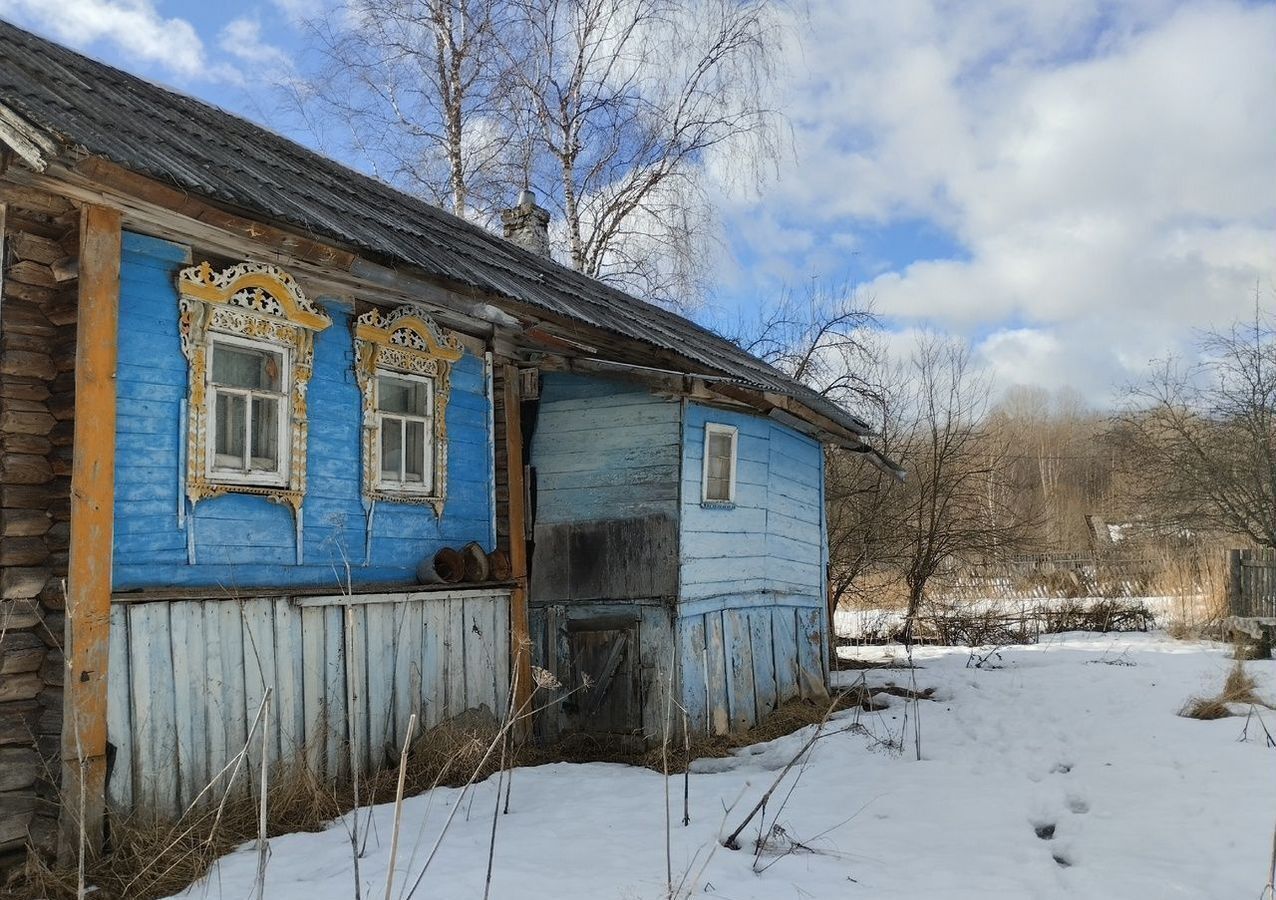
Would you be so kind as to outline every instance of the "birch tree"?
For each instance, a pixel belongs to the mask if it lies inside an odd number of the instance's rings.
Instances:
[[[779,117],[770,106],[782,30],[775,4],[759,0],[513,0],[517,23],[507,44],[515,102],[539,153],[531,154],[527,179],[553,204],[561,225],[560,246],[573,267],[591,276],[623,284],[643,296],[674,306],[702,293],[714,231],[713,199],[706,168],[714,150],[719,172],[756,182],[779,151]]]
[[[348,0],[307,22],[310,50],[318,62],[310,78],[290,85],[295,107],[305,115],[311,131],[324,142],[335,142],[383,179],[461,216],[485,221],[511,200],[511,177],[506,155],[511,139],[504,122],[508,107],[501,32],[508,24],[509,7],[495,0]]]

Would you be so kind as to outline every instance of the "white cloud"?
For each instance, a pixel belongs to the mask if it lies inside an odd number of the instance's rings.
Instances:
[[[922,219],[939,225],[965,250],[961,259],[919,259],[882,273],[868,285],[879,311],[902,322],[916,321],[983,338],[979,349],[1001,379],[1049,384],[1074,383],[1093,393],[1129,377],[1150,358],[1181,345],[1195,327],[1223,322],[1252,310],[1255,279],[1276,307],[1276,138],[1269,90],[1276,79],[1276,7],[1235,2],[1175,3],[1159,0],[1114,4],[1088,0],[1034,2],[845,4],[814,2],[797,90],[787,106],[795,124],[799,160],[759,202],[734,196],[728,215],[766,275],[787,270],[810,275],[827,242],[821,237],[806,251],[787,238],[795,228],[820,236]]]
[[[245,65],[261,73],[270,73],[273,78],[280,78],[293,70],[292,57],[282,49],[263,40],[260,21],[256,18],[239,17],[226,24],[219,35],[218,44],[220,49]]]
[[[99,41],[110,42],[138,61],[156,65],[182,77],[196,77],[208,72],[203,43],[193,25],[184,19],[162,16],[150,0],[0,0],[0,13],[25,21],[58,41],[82,48]]]

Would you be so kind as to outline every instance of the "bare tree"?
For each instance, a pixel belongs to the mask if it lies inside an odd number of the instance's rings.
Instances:
[[[878,325],[871,298],[861,296],[854,286],[847,284],[831,284],[812,279],[801,291],[785,290],[774,305],[760,310],[751,318],[741,318],[727,334],[728,338],[751,354],[769,363],[808,387],[851,410],[875,409],[880,397],[870,375],[876,364],[875,336]]]
[[[644,297],[679,306],[702,291],[713,224],[712,202],[705,188],[707,152],[730,147],[756,178],[761,164],[774,159],[778,142],[778,117],[768,105],[781,24],[773,2],[753,0],[513,0],[519,26],[509,32],[509,71],[518,86],[519,121],[526,122],[541,153],[534,155],[526,177],[553,204],[562,224],[562,244],[573,267],[594,277],[621,283]]]
[[[459,215],[485,221],[510,201],[512,175],[506,154],[511,141],[506,122],[508,96],[499,39],[508,17],[508,6],[496,0],[349,0],[306,22],[311,49],[319,59],[311,78],[288,84],[290,99],[322,143],[334,139],[381,177]]]
[[[556,251],[576,269],[667,305],[690,306],[703,294],[717,232],[712,184],[734,177],[754,185],[774,162],[781,146],[780,117],[771,106],[783,18],[772,0],[347,0],[309,23],[310,49],[319,62],[309,78],[288,84],[290,103],[321,142],[333,142],[383,178],[461,215],[489,224],[523,187],[532,187],[556,216],[553,234]]]
[[[909,623],[917,615],[930,581],[955,564],[984,561],[1019,548],[1024,538],[1026,524],[1020,512],[1006,505],[996,486],[1005,481],[1012,455],[1003,432],[988,415],[989,383],[973,364],[968,344],[922,333],[908,358],[886,368],[882,392],[880,450],[900,463],[908,473],[903,482],[884,482],[873,527],[879,536],[875,542],[898,573],[907,591]]]
[[[1138,478],[1130,481],[1147,516],[1163,526],[1192,532],[1217,531],[1245,537],[1261,546],[1276,547],[1276,335],[1269,320],[1257,316],[1254,322],[1203,334],[1197,343],[1198,363],[1168,360],[1157,364],[1147,380],[1131,389],[1126,406],[1116,418],[1114,435],[1126,458],[1137,466]]]

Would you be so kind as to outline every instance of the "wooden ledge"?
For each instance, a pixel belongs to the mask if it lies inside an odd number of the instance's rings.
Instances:
[[[180,588],[153,588],[114,592],[110,602],[122,604],[188,600],[236,600],[281,597],[293,598],[301,605],[321,605],[338,603],[348,597],[355,598],[392,594],[397,595],[426,593],[444,595],[477,596],[483,593],[506,592],[514,589],[515,583],[510,581],[494,582],[447,584],[419,584],[408,582],[384,582],[359,584],[346,591],[334,586],[281,586],[247,587],[231,589],[219,586]],[[374,602],[354,598],[352,602]],[[304,602],[310,598],[315,598],[314,602]]]

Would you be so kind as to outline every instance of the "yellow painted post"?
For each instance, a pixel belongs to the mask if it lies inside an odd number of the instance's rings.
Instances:
[[[75,387],[74,451],[71,481],[71,532],[67,583],[64,706],[62,738],[62,801],[59,858],[74,861],[82,851],[92,855],[102,849],[105,800],[107,677],[112,563],[117,350],[121,247],[121,216],[117,210],[87,205],[81,211]]]

